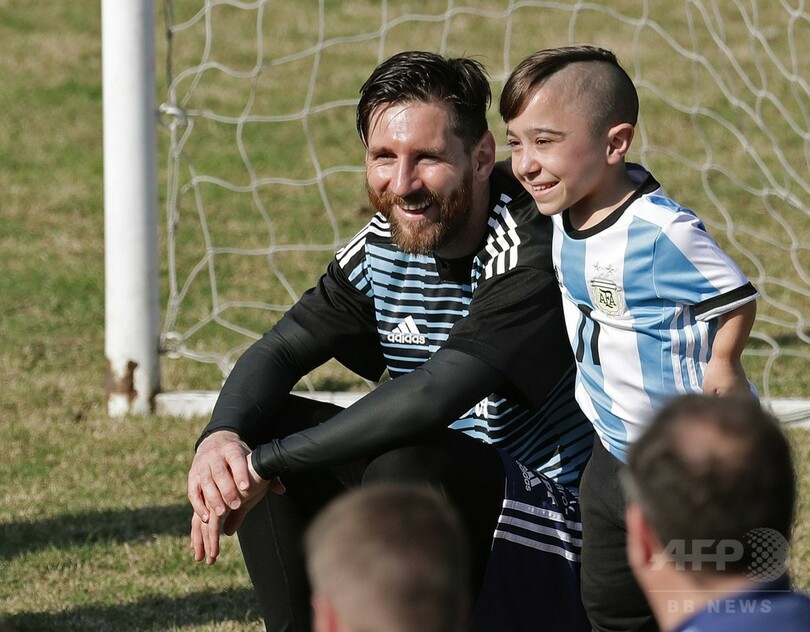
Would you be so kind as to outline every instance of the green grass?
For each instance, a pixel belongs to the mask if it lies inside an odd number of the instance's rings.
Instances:
[[[156,418],[109,419],[105,412],[100,15],[97,0],[16,5],[0,0],[0,112],[0,298],[0,428],[3,434],[3,457],[0,461],[0,615],[18,630],[262,630],[257,609],[235,541],[228,539],[221,559],[212,569],[194,564],[188,546],[189,508],[185,499],[185,477],[201,419],[186,421]],[[337,205],[339,231],[344,237],[363,221],[362,181],[353,176],[349,187],[332,178],[324,184]],[[810,511],[803,501],[792,556],[793,571],[800,586],[810,589]],[[324,217],[313,210],[277,221],[282,240],[322,239]],[[328,11],[344,11],[329,26],[331,36],[344,35],[369,19],[371,2],[327,2]],[[312,283],[325,258],[318,253],[279,256],[279,263],[300,288]],[[317,132],[332,146],[325,155],[332,162],[357,149],[350,123],[337,116],[334,129]],[[169,369],[169,386],[211,388],[219,383],[219,371],[206,367]],[[803,498],[810,498],[810,432],[796,429],[789,434],[796,448]],[[429,24],[396,27],[389,34],[389,46],[425,44],[424,35],[441,29]],[[794,370],[783,370],[787,393],[809,393],[807,363],[800,358]],[[314,26],[291,9],[299,3],[285,3],[286,22],[279,32],[313,33]],[[557,43],[539,38],[526,19],[514,27],[521,48]],[[338,388],[346,382],[338,371],[327,367],[316,379],[325,388]],[[364,46],[354,76],[367,73],[375,61],[376,47]],[[269,169],[280,157],[265,147],[255,147],[257,165]],[[236,267],[225,276],[225,292],[235,291],[245,268]],[[224,167],[204,144],[196,151],[212,170]],[[233,319],[261,328],[262,316],[241,311]],[[445,9],[445,1],[407,4],[435,14]],[[347,76],[338,72],[330,81],[351,96]],[[308,206],[311,193],[297,192],[299,206]],[[249,240],[251,232],[235,224],[234,233]],[[564,33],[565,20],[560,20],[549,33]],[[213,91],[210,104],[229,102]],[[220,193],[227,205],[239,206],[233,197]],[[487,39],[475,34],[470,41],[485,46]],[[477,21],[458,15],[461,27]],[[506,3],[478,2],[479,6],[496,7]],[[247,64],[248,57],[238,55],[235,63]],[[338,59],[346,59],[346,51],[334,51]],[[392,19],[402,8],[394,1]],[[284,98],[300,99],[293,89]],[[280,290],[267,286],[268,296]]]

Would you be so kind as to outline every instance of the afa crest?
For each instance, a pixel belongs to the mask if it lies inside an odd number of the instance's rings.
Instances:
[[[602,312],[610,316],[617,316],[623,313],[625,308],[622,289],[613,280],[602,278],[595,278],[590,281],[590,291],[593,304]]]

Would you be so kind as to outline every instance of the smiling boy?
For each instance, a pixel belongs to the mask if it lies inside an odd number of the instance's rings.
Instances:
[[[625,555],[624,507],[618,477],[629,447],[640,435],[656,410],[675,395],[704,392],[719,395],[751,391],[740,359],[755,318],[757,292],[736,264],[717,245],[695,214],[669,198],[654,177],[642,167],[624,162],[633,139],[638,113],[638,97],[632,81],[611,52],[586,45],[542,50],[521,61],[507,80],[500,101],[500,114],[506,123],[514,173],[534,199],[541,214],[552,217],[555,227],[552,250],[555,272],[562,291],[567,333],[577,361],[577,400],[599,435],[581,484],[583,532],[582,577],[583,601],[595,630],[656,630],[649,607],[631,574]]]

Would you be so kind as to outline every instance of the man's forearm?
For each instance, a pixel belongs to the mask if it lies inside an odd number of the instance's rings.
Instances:
[[[330,352],[324,348],[305,330],[286,317],[252,346],[240,357],[224,385],[215,405],[211,419],[198,440],[197,445],[207,436],[218,430],[229,430],[235,432],[250,446],[254,446],[261,441],[264,426],[274,410],[280,406],[301,377],[330,358]]]
[[[256,472],[265,479],[313,467],[329,465],[375,454],[426,432],[446,427],[486,396],[499,389],[505,380],[499,372],[481,360],[458,351],[440,350],[426,363],[410,373],[382,385],[342,412],[317,426],[259,446],[252,453],[251,460]]]

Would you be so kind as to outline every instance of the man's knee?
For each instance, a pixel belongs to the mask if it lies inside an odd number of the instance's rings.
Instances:
[[[362,480],[363,484],[386,482],[429,482],[435,479],[434,468],[423,446],[404,446],[389,451],[378,456],[371,461],[366,468]]]

